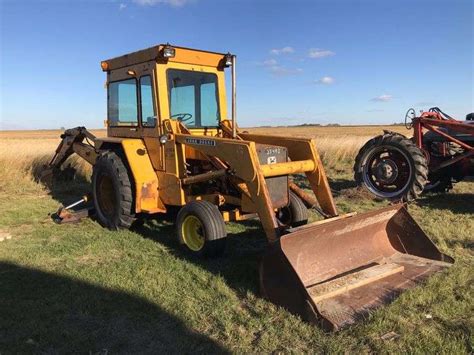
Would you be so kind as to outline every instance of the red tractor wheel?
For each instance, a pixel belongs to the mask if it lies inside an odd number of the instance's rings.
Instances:
[[[399,200],[409,201],[417,198],[422,192],[427,181],[428,173],[428,168],[426,158],[422,150],[415,145],[410,139],[398,134],[386,134],[376,137],[367,142],[360,150],[356,158],[354,169],[354,178],[359,185],[364,187],[377,197],[382,199]]]

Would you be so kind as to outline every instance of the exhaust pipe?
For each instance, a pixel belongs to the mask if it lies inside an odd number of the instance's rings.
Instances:
[[[237,136],[236,121],[236,55],[232,55],[232,67],[231,71],[232,75],[232,137],[234,140]]]

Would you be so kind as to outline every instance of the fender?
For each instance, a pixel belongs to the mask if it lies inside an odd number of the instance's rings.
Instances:
[[[130,170],[133,177],[135,192],[135,213],[150,213],[166,212],[166,208],[159,196],[159,192],[158,188],[159,184],[157,175],[153,168],[151,160],[145,145],[142,139],[118,138],[101,138],[96,140],[96,145],[97,149],[102,149],[109,146],[120,145],[123,151]]]

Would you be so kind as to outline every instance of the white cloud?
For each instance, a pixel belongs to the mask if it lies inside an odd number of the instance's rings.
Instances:
[[[315,59],[318,59],[331,56],[334,56],[336,53],[330,50],[321,49],[317,48],[311,48],[308,53],[308,57]]]
[[[269,69],[272,74],[272,75],[280,77],[282,76],[295,75],[300,73],[304,71],[300,68],[292,69],[294,68],[289,68],[281,66],[275,65],[276,66],[271,66]]]
[[[331,85],[335,83],[335,79],[333,77],[329,76],[325,76],[319,79],[315,80],[315,83],[325,85]]]
[[[262,64],[264,66],[271,66],[269,67],[277,65],[278,62],[274,59],[267,59],[269,60],[265,60]]]
[[[128,6],[126,4],[122,3],[120,3],[119,8],[119,10],[122,10],[126,8]]]
[[[384,94],[379,96],[378,96],[371,99],[370,101],[377,102],[388,102],[392,100],[393,98],[393,96],[392,95]]]
[[[190,2],[192,1],[190,0],[133,0],[133,2],[139,5],[144,6],[152,6],[156,5],[161,4],[169,5],[175,7],[181,7],[185,5]]]
[[[300,68],[288,68],[279,64],[277,60],[271,58],[259,63],[257,63],[257,65],[265,67],[265,69],[269,71],[272,75],[277,76],[284,76],[293,75],[301,73],[304,70]]]
[[[284,46],[286,47],[274,49],[270,50],[270,54],[276,55],[285,54],[294,53],[294,48],[290,46]]]

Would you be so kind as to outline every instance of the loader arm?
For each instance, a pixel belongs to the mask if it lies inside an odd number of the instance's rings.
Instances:
[[[226,162],[229,166],[230,174],[243,181],[246,185],[251,199],[255,206],[268,240],[272,242],[277,240],[279,236],[279,228],[277,220],[271,204],[270,195],[266,186],[264,176],[261,170],[256,151],[254,142],[204,136],[199,136],[188,134],[175,134],[176,143],[187,145],[208,156],[217,158]]]
[[[327,180],[321,165],[314,146],[310,141],[301,140],[299,146],[297,141],[287,141],[283,138],[278,140],[278,145],[289,146],[296,144],[301,151],[299,155],[297,154],[290,155],[294,160],[289,162],[267,165],[260,164],[256,150],[256,143],[250,140],[221,138],[178,133],[176,137],[176,143],[187,145],[208,156],[217,158],[226,162],[229,166],[230,174],[244,182],[247,187],[251,200],[254,204],[266,234],[267,238],[270,242],[276,241],[281,234],[265,179],[267,177],[301,173],[306,173],[310,180],[317,199],[324,211],[331,216],[336,216],[337,213]]]
[[[302,166],[291,165],[299,171],[286,171],[290,174],[304,171],[307,177],[318,203],[321,207],[321,210],[317,207],[313,198],[300,189],[295,184],[290,184],[290,188],[300,196],[307,206],[315,207],[324,218],[337,216],[338,214],[322,162],[318,153],[314,139],[252,134],[245,132],[241,132],[237,131],[237,139],[278,146],[282,146],[287,148],[289,156],[292,161],[298,162]],[[228,120],[222,120],[220,127],[228,138],[232,136],[232,123]],[[276,175],[280,174],[279,163],[272,165],[267,165],[264,169],[268,171],[264,176]],[[313,169],[307,169],[311,164],[315,164]],[[287,165],[282,169],[289,169]]]
[[[313,139],[264,135],[260,135],[245,133],[239,133],[239,136],[246,140],[252,141],[258,143],[282,146],[287,148],[289,157],[294,163],[301,162],[311,162],[315,165],[313,169],[307,169],[303,168],[291,173],[305,173],[313,191],[324,213],[330,216],[337,216],[337,211],[324,168],[316,148],[316,145]],[[267,166],[270,168],[273,166]]]

